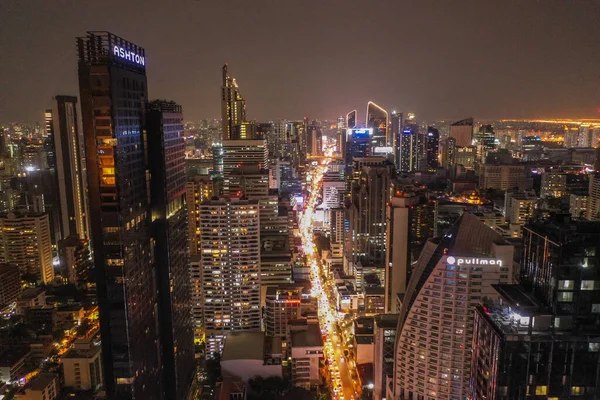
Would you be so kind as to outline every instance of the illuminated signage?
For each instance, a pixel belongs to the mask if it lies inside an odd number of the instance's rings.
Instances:
[[[361,129],[349,129],[348,132],[348,136],[352,137],[354,139],[367,139],[371,136],[373,135],[373,129],[371,128],[363,128]]]
[[[483,258],[465,257],[458,257],[448,256],[446,260],[447,265],[448,264],[461,266],[459,265],[491,265],[502,266],[502,260],[498,259]]]
[[[113,55],[122,59],[132,62],[141,66],[145,66],[145,57],[134,52],[123,48],[119,46],[113,46]]]

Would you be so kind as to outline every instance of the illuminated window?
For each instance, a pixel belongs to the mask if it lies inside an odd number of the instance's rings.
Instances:
[[[600,285],[595,282],[597,281],[591,280],[582,280],[581,283],[581,290],[593,290],[597,287],[599,287],[600,289]]]
[[[538,395],[546,395],[547,393],[547,386],[536,386],[536,389],[535,394]]]
[[[558,301],[561,302],[572,302],[573,300],[573,292],[559,292],[558,295]]]
[[[573,395],[578,396],[583,394],[584,392],[583,388],[578,386],[573,386],[571,389],[571,395]]]
[[[561,290],[572,290],[574,287],[574,281],[572,280],[559,280],[558,285],[558,289]]]

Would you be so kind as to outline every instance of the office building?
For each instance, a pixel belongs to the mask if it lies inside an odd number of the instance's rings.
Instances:
[[[230,77],[228,73],[228,67],[226,63],[222,69],[222,86],[221,90],[222,94],[221,103],[221,110],[222,130],[223,140],[239,139],[232,136],[232,132],[235,126],[246,121],[246,103],[240,94],[237,82],[234,78]]]
[[[395,342],[398,323],[398,314],[382,314],[375,316],[374,341],[374,357],[373,368],[374,382],[373,395],[375,400],[382,400],[386,395],[386,381],[393,379],[395,351]]]
[[[397,313],[398,296],[402,297],[405,293],[412,273],[412,266],[417,260],[427,240],[434,236],[436,220],[436,202],[429,199],[427,195],[414,193],[397,191],[387,204],[386,211],[387,226],[386,239],[385,266],[386,270],[385,279],[385,312]]]
[[[563,171],[554,171],[550,170],[543,173],[541,178],[541,182],[540,197],[544,199],[549,197],[560,198],[567,194],[566,192],[567,180],[567,174]]]
[[[346,114],[346,128],[349,129],[355,128],[357,124],[357,110],[353,110]]]
[[[302,287],[291,285],[278,285],[276,286],[268,286],[266,290],[265,323],[266,336],[277,337],[285,337],[288,325],[288,321],[302,318],[302,306],[301,302],[302,298]]]
[[[478,161],[483,163],[488,152],[496,148],[496,140],[493,127],[489,124],[484,124],[479,127],[477,131],[474,135],[474,145],[477,147]]]
[[[526,398],[563,399],[593,399],[597,397],[600,378],[597,372],[600,368],[600,336],[598,330],[600,322],[600,272],[597,268],[600,238],[600,227],[597,222],[573,221],[566,215],[554,215],[545,220],[536,220],[524,227],[520,285],[494,285],[501,300],[478,307],[475,314],[471,374],[471,398],[502,400]]]
[[[0,305],[5,306],[16,302],[21,291],[21,276],[19,268],[16,264],[10,263],[0,263]]]
[[[261,330],[260,289],[260,239],[259,206],[257,200],[221,199],[219,200],[207,200],[200,205],[200,236],[202,253],[200,263],[202,271],[202,307],[203,325],[206,332],[207,355],[221,351],[224,338],[230,332],[235,330],[256,331]]]
[[[393,150],[396,169],[400,169],[399,163],[400,157],[400,142],[401,144],[400,138],[403,128],[403,114],[393,111],[391,115],[390,122],[390,145]]]
[[[425,138],[425,156],[426,170],[431,172],[435,172],[439,166],[439,132],[436,128],[428,127],[427,132]]]
[[[569,196],[569,212],[573,218],[586,219],[587,209],[590,199],[587,192],[581,193],[571,193]]]
[[[274,338],[265,335],[265,332],[250,332],[234,331],[228,333],[224,343],[222,355],[220,359],[221,372],[224,377],[236,377],[247,383],[251,379],[255,377],[269,378],[270,377],[277,377],[281,378],[283,374],[282,359],[283,355],[282,342],[281,338]]]
[[[190,255],[190,278],[191,294],[192,316],[192,320],[194,335],[194,341],[197,345],[204,341],[203,296],[203,286],[202,277],[203,273],[202,269],[201,254]]]
[[[449,137],[456,139],[456,146],[464,147],[467,146],[471,146],[473,141],[473,135],[474,123],[473,118],[468,118],[455,122],[450,125],[449,133]]]
[[[48,215],[44,213],[19,213],[10,212],[5,214],[0,214],[0,263],[14,263],[20,268],[21,272],[25,273],[43,283],[48,284],[54,280],[54,272],[52,254],[52,247]]]
[[[184,163],[185,153],[182,107],[174,102],[156,100],[147,104],[146,115],[146,125],[149,163],[152,225],[153,230],[155,271],[159,296],[158,301],[158,314],[160,325],[161,360],[165,394],[166,398],[183,398],[187,396],[195,371],[193,339],[193,330],[191,318],[191,289],[190,291],[187,215],[185,204],[186,176]]]
[[[474,170],[477,160],[477,148],[474,146],[467,146],[463,147],[457,146],[455,149],[455,160],[454,158],[455,165],[460,165],[466,170]]]
[[[62,277],[70,283],[83,287],[96,284],[93,280],[93,261],[90,249],[89,242],[76,236],[70,236],[58,242],[58,250],[61,272]]]
[[[64,386],[79,391],[85,391],[89,390],[94,391],[99,390],[103,384],[103,377],[101,357],[101,347],[95,345],[91,339],[76,339],[73,348],[69,350],[61,357],[64,380]]]
[[[289,244],[290,240],[288,234],[272,233],[262,230],[262,224],[263,218],[260,219],[261,229],[260,238],[261,242],[260,259],[260,270],[261,286],[265,287],[273,285],[292,283],[292,263],[293,265],[292,255]]]
[[[505,212],[504,214],[506,222],[523,225],[527,222],[529,218],[533,217],[538,199],[534,192],[516,192],[508,190],[505,194]]]
[[[372,154],[371,143],[373,135],[373,129],[364,129],[348,128],[346,132],[344,144],[344,162],[347,168],[351,168],[354,158],[364,158],[368,157]]]
[[[480,188],[487,189],[489,188],[504,191],[512,189],[523,190],[527,189],[526,184],[525,169],[525,165],[504,165],[484,164],[480,166],[480,173],[479,184]]]
[[[442,167],[448,172],[452,175],[454,172],[456,152],[456,139],[450,137],[446,139],[443,143],[442,147],[441,156]]]
[[[388,121],[388,112],[370,100],[367,105],[366,118],[365,126],[373,130],[373,134],[371,143],[373,148],[376,147],[387,147],[391,141],[388,135],[389,122]]]
[[[497,233],[480,222],[472,214],[463,214],[443,238],[428,241],[416,265],[405,295],[399,317],[396,345],[395,366],[393,385],[393,399],[463,399],[468,396],[474,311],[474,307],[486,298],[497,298],[491,285],[512,282],[513,247]]]
[[[266,169],[261,169],[256,166],[244,166],[246,167],[232,169],[225,177],[224,192],[225,197],[235,197],[259,200],[267,197],[269,193],[269,171]]]
[[[402,172],[410,172],[418,170],[419,153],[421,134],[420,136],[418,126],[414,124],[411,124],[404,127],[400,136],[400,140],[399,145],[400,149],[399,154],[399,170]]]
[[[63,239],[76,234],[81,239],[89,239],[88,224],[88,210],[86,172],[83,136],[79,123],[77,108],[77,98],[72,96],[56,96],[52,115],[54,125],[52,130],[53,136],[54,151],[56,159],[56,171],[58,179],[58,187],[60,206],[60,223]]]
[[[189,251],[191,255],[196,255],[200,253],[199,243],[200,241],[199,234],[200,230],[199,223],[199,208],[201,203],[205,200],[211,199],[214,193],[213,188],[213,183],[211,179],[208,175],[198,175],[186,183],[186,201],[187,211]]]
[[[268,150],[266,140],[260,139],[256,140],[227,140],[223,141],[223,172],[225,179],[232,170],[248,166],[253,167],[264,168],[268,168]]]
[[[88,32],[86,36],[77,39],[79,62],[79,82],[90,209],[90,227],[95,265],[99,312],[105,389],[108,397],[159,399],[164,390],[161,378],[160,347],[158,334],[157,297],[151,251],[151,211],[149,205],[148,151],[144,135],[147,86],[144,49],[109,32]]]
[[[232,128],[230,137],[233,138],[230,140],[245,140],[264,139],[264,135],[258,131],[258,126],[256,123],[247,121],[242,121],[233,126]]]
[[[307,154],[313,156],[320,156],[323,154],[322,145],[323,145],[322,132],[321,128],[317,122],[318,121],[312,121],[312,123],[308,124],[306,132],[307,138]]]

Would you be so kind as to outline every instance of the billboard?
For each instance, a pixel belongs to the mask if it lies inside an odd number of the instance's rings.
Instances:
[[[355,129],[348,129],[347,132],[347,136],[348,138],[357,139],[366,139],[368,140],[373,134],[373,129],[371,128],[362,128],[358,129],[354,128]]]

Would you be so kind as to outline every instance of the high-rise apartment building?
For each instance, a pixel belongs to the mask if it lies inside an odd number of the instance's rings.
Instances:
[[[436,203],[428,198],[427,194],[408,193],[397,191],[387,204],[386,260],[385,289],[385,312],[397,313],[399,309],[397,300],[398,296],[402,297],[406,291],[412,271],[412,266],[417,260],[427,240],[433,237],[436,221]]]
[[[256,140],[223,140],[223,173],[226,180],[229,174],[233,169],[251,166],[252,167],[267,168],[268,164],[268,150],[266,140],[260,139]]]
[[[45,284],[51,283],[54,279],[54,273],[52,251],[52,244],[50,236],[50,227],[48,215],[44,213],[30,213],[11,212],[0,215],[0,263],[14,263],[19,267],[22,273],[26,273],[30,276]]]
[[[366,127],[373,129],[372,147],[383,147],[388,146],[391,141],[388,135],[388,112],[370,100],[367,105],[366,120]]]
[[[392,147],[394,155],[396,165],[396,169],[400,168],[399,164],[400,156],[400,142],[401,144],[400,138],[403,128],[403,114],[393,111],[391,115],[390,122],[390,146]]]
[[[442,167],[448,172],[452,175],[454,172],[456,152],[456,139],[449,137],[444,141],[442,146],[441,157]]]
[[[148,169],[148,152],[145,131],[145,106],[147,99],[146,59],[144,49],[109,32],[88,32],[87,36],[77,39],[79,63],[79,82],[90,208],[90,224],[96,273],[105,389],[109,398],[131,398],[160,399],[164,390],[161,377],[160,348],[158,329],[157,297],[151,241],[150,176]]]
[[[322,147],[322,130],[317,121],[313,121],[307,125],[307,153],[312,156],[319,156],[323,154]]]
[[[199,211],[201,203],[205,200],[211,199],[213,196],[213,183],[211,179],[208,175],[198,175],[186,183],[186,201],[188,217],[188,238],[190,255],[199,255],[201,250],[199,246],[200,242],[200,238]]]
[[[468,118],[455,122],[450,125],[449,136],[456,140],[456,146],[460,146],[463,147],[467,146],[471,146],[473,141],[473,135],[474,123],[473,118]]]
[[[588,202],[585,215],[587,220],[594,221],[600,221],[600,173],[593,173],[589,175],[589,183]]]
[[[480,169],[479,186],[484,189],[490,188],[503,191],[515,189],[520,190],[528,189],[526,187],[525,165],[506,165],[484,164],[479,167]]]
[[[261,330],[260,289],[260,239],[259,206],[257,200],[221,199],[204,201],[200,206],[200,237],[202,250],[200,264],[202,271],[202,312],[206,336],[207,354],[221,351],[224,339],[228,332],[237,330],[256,331]]]
[[[0,305],[5,306],[9,305],[17,301],[18,298],[21,291],[21,275],[19,267],[13,263],[0,263]]]
[[[86,172],[83,136],[80,126],[77,110],[77,98],[73,96],[56,96],[51,116],[53,123],[52,131],[58,181],[58,187],[60,206],[60,223],[63,239],[76,234],[80,239],[89,239],[88,220],[89,216],[86,183]]]
[[[161,360],[165,398],[181,399],[187,396],[195,371],[193,331],[191,315],[191,298],[187,226],[187,213],[185,203],[186,177],[185,168],[185,150],[182,107],[174,102],[156,100],[147,104],[146,117],[146,127],[149,163],[152,225],[153,230],[155,271],[158,290],[158,314],[160,325]]]
[[[93,262],[90,250],[90,244],[86,239],[81,239],[76,235],[72,235],[58,242],[58,251],[60,262],[61,273],[64,279],[67,279],[69,283],[77,285],[81,287],[91,286],[95,284],[92,280]]]
[[[600,224],[596,222],[574,221],[567,215],[554,215],[545,220],[536,220],[526,225],[523,231],[521,285],[496,285],[495,288],[502,300],[478,307],[475,314],[471,374],[471,398],[501,400],[528,398],[561,399],[594,399],[598,397],[600,361],[600,272],[598,265],[600,250]]]
[[[386,381],[393,378],[395,351],[395,342],[398,323],[398,314],[381,314],[375,316],[374,339],[373,345],[374,349],[373,376],[374,374],[373,389],[373,398],[376,400],[383,400],[386,396]]]
[[[469,383],[474,312],[474,307],[486,298],[498,298],[492,285],[512,282],[513,247],[497,233],[477,220],[474,215],[464,214],[443,238],[428,241],[414,269],[400,312],[397,335],[393,392],[393,399],[465,399],[469,393]]]
[[[222,94],[221,101],[221,109],[222,127],[223,139],[226,140],[237,139],[231,136],[235,126],[246,121],[246,104],[239,91],[237,81],[228,75],[228,67],[226,63],[222,69],[222,86],[221,90]]]

